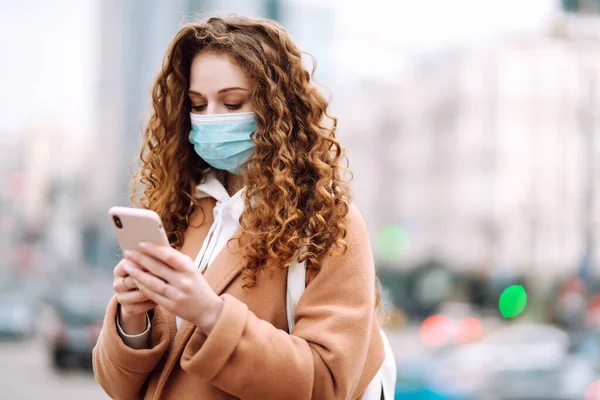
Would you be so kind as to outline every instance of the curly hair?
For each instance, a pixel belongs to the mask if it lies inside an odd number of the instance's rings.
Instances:
[[[325,255],[343,254],[346,250],[346,221],[351,197],[346,178],[347,167],[340,164],[347,159],[344,150],[336,139],[337,119],[327,114],[328,103],[311,81],[312,74],[303,67],[302,54],[284,29],[270,20],[237,17],[219,18],[212,17],[202,22],[185,25],[170,43],[161,69],[152,90],[153,111],[144,133],[141,154],[141,169],[134,175],[131,200],[136,205],[156,211],[161,217],[173,248],[181,248],[190,215],[198,205],[193,196],[195,185],[203,180],[208,164],[197,155],[189,141],[191,104],[188,95],[191,61],[201,51],[211,51],[227,55],[246,73],[252,83],[251,100],[257,119],[257,127],[251,136],[256,149],[242,171],[243,182],[246,187],[245,209],[239,220],[244,232],[241,246],[244,251],[244,276],[249,287],[256,282],[258,272],[264,268],[287,268],[299,249],[303,248],[301,261],[306,261],[308,268],[318,268]],[[136,201],[136,186],[144,186],[143,196]]]

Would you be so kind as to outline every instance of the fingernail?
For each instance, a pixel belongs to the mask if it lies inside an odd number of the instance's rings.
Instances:
[[[149,247],[149,243],[147,242],[140,242],[139,241],[138,246],[145,249]]]
[[[139,281],[136,279],[134,279],[134,283],[137,285],[139,285]]]
[[[133,267],[130,264],[126,263],[125,262],[124,267],[125,271],[129,272],[129,273],[133,271]]]
[[[125,258],[132,258],[134,255],[134,253],[130,250],[125,250],[124,254]]]

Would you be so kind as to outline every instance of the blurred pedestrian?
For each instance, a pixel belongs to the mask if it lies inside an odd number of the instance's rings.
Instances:
[[[246,399],[360,399],[384,361],[384,349],[375,314],[377,298],[373,260],[363,219],[351,200],[343,166],[344,150],[336,138],[337,120],[328,114],[328,103],[311,82],[311,75],[302,65],[301,53],[283,29],[271,21],[231,17],[211,19],[183,27],[171,43],[152,91],[153,113],[144,133],[140,170],[134,178],[134,187],[145,187],[139,200],[135,189],[132,197],[137,205],[156,211],[161,217],[172,247],[143,243],[140,251],[126,252],[126,257],[114,268],[116,294],[107,308],[103,329],[94,352],[94,369],[97,381],[115,399],[151,398]],[[293,314],[286,313],[287,267],[297,261],[306,263],[306,288]],[[296,325],[289,330],[290,314]]]

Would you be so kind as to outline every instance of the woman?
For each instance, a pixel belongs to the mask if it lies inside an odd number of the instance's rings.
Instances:
[[[156,211],[161,216],[173,248],[142,242],[139,252],[128,252],[114,270],[115,295],[108,307],[102,332],[94,352],[94,369],[97,381],[115,399],[151,398],[186,399],[359,399],[383,362],[384,352],[375,313],[376,299],[374,265],[363,219],[350,200],[343,169],[339,164],[344,152],[335,137],[336,119],[327,115],[327,103],[310,81],[310,74],[302,66],[301,54],[283,29],[269,21],[233,17],[184,26],[172,41],[152,92],[153,114],[145,131],[141,158],[142,166],[133,183],[146,187],[138,205]],[[286,268],[298,259],[307,263],[306,289],[296,307],[294,332],[288,332],[286,313]]]

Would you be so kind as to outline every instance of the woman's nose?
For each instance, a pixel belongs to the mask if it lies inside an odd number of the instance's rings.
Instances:
[[[212,102],[214,103],[211,103],[207,104],[206,113],[208,115],[214,114],[218,114],[220,112],[218,112],[216,103]]]

